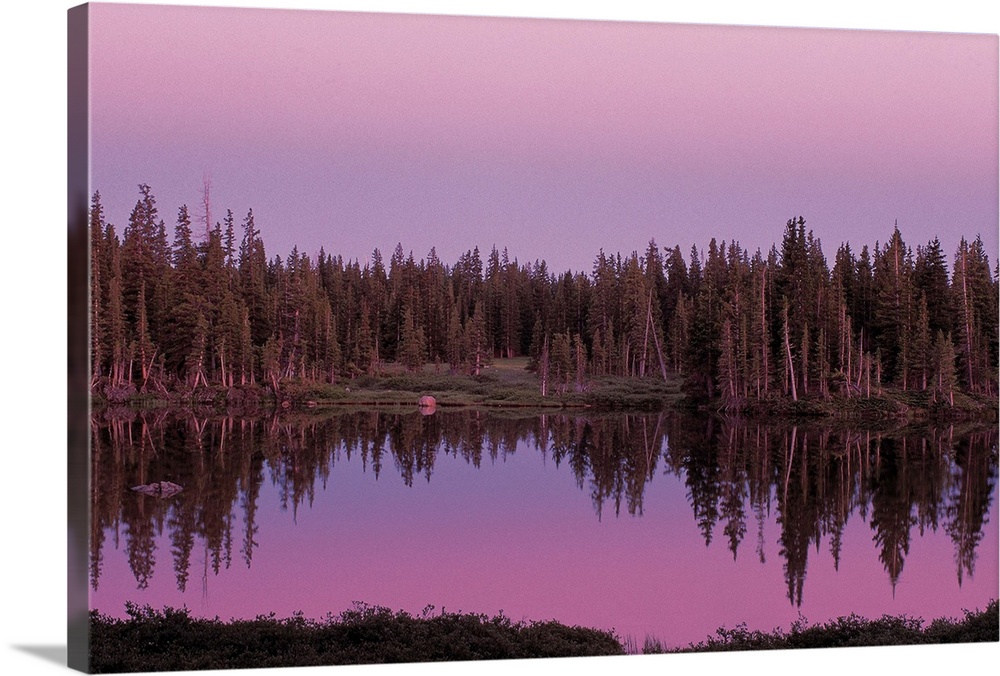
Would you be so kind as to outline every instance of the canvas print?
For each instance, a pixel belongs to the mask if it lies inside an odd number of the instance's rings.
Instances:
[[[69,263],[79,351],[71,353],[71,432],[70,663],[85,672],[120,672],[482,660],[709,651],[998,641],[998,36],[92,3],[70,10],[70,89],[79,104],[70,121],[71,191],[82,255]]]

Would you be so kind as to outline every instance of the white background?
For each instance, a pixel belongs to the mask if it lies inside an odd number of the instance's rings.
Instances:
[[[75,3],[52,0],[6,2],[0,18],[0,127],[3,141],[0,147],[0,298],[0,458],[0,516],[0,611],[3,625],[0,658],[4,673],[25,674],[64,671],[66,638],[66,486],[65,284],[66,10]],[[997,11],[984,0],[917,1],[845,0],[821,3],[763,0],[751,2],[711,0],[673,4],[622,0],[559,2],[552,0],[410,0],[295,0],[291,2],[213,0],[216,5],[577,18],[998,33]],[[241,671],[237,673],[279,675],[298,673],[362,674],[505,674],[514,669],[524,674],[619,672],[633,674],[741,672],[754,674],[797,669],[813,674],[877,673],[927,674],[970,670],[1000,663],[1000,643],[990,645],[642,657],[370,667],[326,667],[297,673],[289,669]]]

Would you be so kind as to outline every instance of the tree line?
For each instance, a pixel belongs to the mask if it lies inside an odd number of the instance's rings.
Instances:
[[[992,268],[981,239],[961,239],[950,265],[937,237],[912,249],[896,226],[887,241],[854,251],[849,243],[840,244],[831,264],[802,216],[787,221],[780,245],[751,253],[735,240],[693,245],[688,253],[651,242],[643,253],[597,253],[591,272],[552,273],[543,259],[524,264],[494,246],[484,260],[478,248],[463,253],[453,265],[441,261],[434,248],[420,261],[398,244],[387,262],[376,248],[368,261],[349,260],[321,248],[315,259],[295,248],[284,258],[268,256],[251,208],[239,224],[232,210],[212,225],[206,188],[203,217],[181,205],[170,233],[149,186],[144,184],[121,237],[106,219],[99,191],[93,194],[90,211],[92,390],[105,393],[190,391],[204,386],[232,387],[259,384],[278,390],[284,380],[334,382],[378,373],[389,362],[416,371],[430,362],[477,376],[493,359],[527,356],[544,389],[586,388],[594,377],[683,377],[689,394],[735,406],[748,400],[784,397],[866,396],[883,387],[930,391],[933,397],[951,399],[956,391],[997,395],[998,268]]]

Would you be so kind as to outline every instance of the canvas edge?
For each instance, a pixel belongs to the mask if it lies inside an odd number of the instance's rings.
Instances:
[[[89,499],[90,471],[89,436],[89,242],[87,225],[89,204],[89,43],[88,38],[89,6],[85,4],[67,9],[67,212],[68,222],[67,283],[68,315],[67,319],[68,417],[68,582],[67,667],[89,674],[89,624],[88,577],[90,513]],[[973,646],[951,644],[951,650],[987,650],[997,648],[997,643]],[[1000,49],[1000,33],[966,33],[992,39],[994,50]],[[876,651],[904,651],[914,658],[914,645],[893,648],[870,648]],[[769,654],[785,663],[786,659],[806,657],[783,651]],[[862,30],[853,28],[802,27],[807,30]],[[700,655],[700,659],[730,659],[740,654],[732,653],[718,657]],[[749,26],[753,28],[782,28],[786,26]],[[934,653],[931,663],[945,657]],[[661,663],[665,656],[648,656]],[[818,653],[829,657],[830,649]],[[636,21],[640,23],[661,23],[657,21]],[[435,16],[462,16],[455,13]],[[410,14],[398,9],[394,14]],[[536,17],[542,20],[560,17]],[[736,23],[719,25],[744,26]],[[949,658],[960,657],[948,653]]]
[[[67,667],[84,672],[89,672],[88,538],[90,518],[89,509],[89,387],[89,240],[87,233],[89,171],[89,6],[85,4],[67,9],[67,213],[68,223],[67,276],[67,366],[68,388],[67,415],[68,457],[67,640]]]

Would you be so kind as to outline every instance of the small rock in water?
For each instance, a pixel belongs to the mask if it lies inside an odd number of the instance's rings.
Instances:
[[[171,497],[182,491],[183,487],[175,483],[167,481],[162,481],[149,484],[136,486],[131,488],[132,491],[139,492],[143,494],[159,497]]]
[[[436,408],[436,400],[433,396],[425,395],[420,398],[418,403],[421,413],[425,415],[433,414]]]

